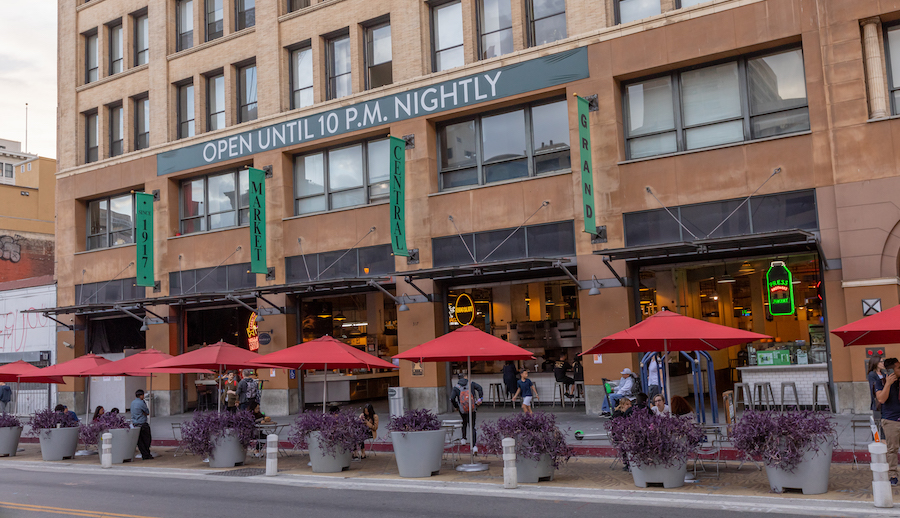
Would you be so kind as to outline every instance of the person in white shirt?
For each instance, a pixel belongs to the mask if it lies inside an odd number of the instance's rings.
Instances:
[[[648,365],[648,395],[653,402],[655,396],[661,392],[660,375],[658,356],[654,355]]]
[[[617,407],[619,400],[625,397],[631,396],[634,384],[633,372],[629,368],[625,368],[621,373],[622,378],[620,379],[615,391],[603,400],[602,415],[611,415],[610,410],[610,404]]]
[[[665,404],[665,399],[661,394],[657,394],[653,399],[651,409],[654,415],[671,415],[670,406]]]

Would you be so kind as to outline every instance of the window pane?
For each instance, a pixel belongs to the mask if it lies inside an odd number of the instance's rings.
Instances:
[[[391,34],[391,25],[384,26],[372,29],[369,32],[368,50],[370,59],[369,65],[375,65],[392,61]]]
[[[93,235],[98,234],[102,234],[107,232],[107,220],[108,216],[107,211],[108,204],[107,200],[99,200],[90,202],[88,210],[89,214],[89,234]]]
[[[481,29],[483,35],[492,32],[511,27],[511,11],[510,0],[483,0],[481,13],[482,21]]]
[[[99,77],[98,75],[99,59],[98,38],[96,34],[88,36],[86,40],[86,61],[87,73],[86,82],[96,81]]]
[[[148,98],[146,98],[135,101],[136,116],[136,149],[143,149],[149,146],[149,127],[150,107]]]
[[[107,247],[107,234],[101,234],[101,235],[90,237],[88,238],[87,249],[90,250]]]
[[[238,11],[236,23],[237,23],[237,31],[245,28],[255,26],[255,0],[237,0],[237,11]]]
[[[507,180],[528,176],[528,164],[525,159],[484,166],[485,183]]]
[[[447,189],[478,184],[478,178],[477,169],[472,168],[470,169],[466,169],[441,173],[442,184],[441,189]]]
[[[532,129],[534,150],[535,154],[556,151],[569,147],[570,135],[568,123],[568,108],[566,100],[553,103],[532,107]]]
[[[717,226],[722,223],[744,200],[732,200],[709,203],[681,206],[681,223],[700,239],[704,239]],[[710,236],[712,238],[743,235],[750,234],[749,214],[745,206],[738,210]]]
[[[309,7],[310,3],[310,0],[289,0],[289,11],[292,12],[298,10],[302,8]]]
[[[211,40],[223,36],[223,18],[224,14],[223,7],[223,0],[206,0],[207,12],[206,20],[207,26],[207,40]]]
[[[392,82],[392,62],[388,61],[388,62],[373,66],[369,68],[369,88],[376,88],[391,84]]]
[[[179,88],[179,114],[181,123],[189,123],[183,125],[180,130],[180,138],[190,137],[194,135],[194,127],[193,123],[194,115],[194,89],[192,84],[190,85],[185,85]]]
[[[181,226],[183,234],[188,234],[197,232],[201,232],[206,230],[205,222],[205,218],[197,218],[183,221]]]
[[[676,133],[668,133],[633,139],[628,140],[630,159],[636,159],[645,157],[677,152],[677,146]]]
[[[298,215],[302,214],[318,212],[322,212],[327,210],[326,200],[324,195],[315,197],[301,199],[297,201],[297,208],[296,212]]]
[[[754,117],[751,120],[751,129],[753,138],[762,138],[795,132],[810,130],[810,126],[808,108],[804,108]]]
[[[566,12],[565,11],[565,0],[532,0],[533,12],[533,18],[535,20]]]
[[[571,154],[569,150],[567,150],[554,153],[550,153],[538,155],[534,158],[535,168],[535,174],[571,169]]]
[[[177,3],[177,25],[178,29],[177,50],[184,50],[193,47],[193,0],[183,0]]]
[[[235,181],[234,172],[222,175],[212,176],[208,177],[208,196],[209,210],[210,214],[226,211],[233,211],[236,207],[236,202]]]
[[[238,172],[239,179],[238,208],[248,208],[250,203],[249,188],[249,171],[245,169]]]
[[[346,278],[355,278],[358,274],[358,259],[354,250],[341,257],[346,250],[335,250],[337,251],[326,252],[318,254],[319,277],[323,279]]]
[[[620,19],[619,23],[627,23],[636,20],[656,15],[661,14],[661,7],[660,0],[619,0],[619,9]]]
[[[634,136],[674,129],[675,125],[672,87],[670,75],[640,83],[630,85],[626,87],[626,99],[628,134]]]
[[[215,214],[211,214],[209,218],[209,226],[210,230],[222,228],[232,227],[237,225],[235,211],[226,212]]]
[[[892,89],[900,87],[900,26],[895,26],[887,29],[887,41],[888,51],[890,55],[890,64],[891,76],[890,80]]]
[[[292,84],[293,92],[292,109],[313,105],[313,87],[312,53],[310,48],[304,48],[292,52]]]
[[[777,194],[753,197],[750,202],[754,233],[760,233],[794,229],[809,230],[818,230],[815,194],[813,190],[800,192]]]
[[[503,55],[513,51],[512,29],[504,29],[504,30],[484,35],[482,43],[483,45],[482,59],[487,59]]]
[[[529,226],[525,228],[529,257],[544,257],[549,258],[554,257],[571,256],[575,254],[575,240],[573,222],[566,222]]]
[[[522,258],[526,257],[525,228],[520,228],[514,232],[510,229],[486,232],[480,232],[475,235],[475,253],[478,261],[496,261]]]
[[[441,130],[441,170],[476,165],[476,143],[475,120],[471,120],[445,126]]]
[[[182,217],[187,218],[195,216],[200,216],[206,214],[204,198],[204,179],[200,178],[184,182],[182,185]]]
[[[295,197],[300,197],[324,192],[324,157],[323,153],[314,154],[295,158],[295,174],[294,178],[295,188]]]
[[[742,141],[744,139],[743,130],[743,122],[739,120],[714,125],[704,126],[686,130],[686,149],[695,149],[713,146]]]
[[[554,16],[534,21],[534,45],[540,45],[566,38],[567,34],[566,25],[566,15],[564,13]]]
[[[804,106],[807,104],[807,97],[802,52],[799,48],[792,51],[748,60],[748,75],[750,98],[751,115]]]
[[[356,145],[344,148],[331,150],[328,153],[328,166],[329,188],[333,191],[355,187],[363,185],[362,158],[362,145]]]
[[[241,264],[227,265],[227,275],[228,289],[233,290],[242,288],[255,287],[256,285],[256,274],[247,272],[250,268],[250,263],[239,263]]]
[[[742,116],[737,62],[732,62],[681,73],[684,126],[690,126]]]
[[[456,235],[437,238],[432,238],[433,267],[473,264],[473,261],[467,249],[474,252],[474,238],[472,234],[463,234],[462,237]]]
[[[147,14],[138,18],[135,25],[136,31],[137,53],[136,65],[142,65],[148,63],[149,53],[149,20]]]
[[[462,66],[465,64],[464,48],[462,45],[457,47],[442,51],[436,54],[436,71],[441,71]]]
[[[351,72],[351,66],[350,43],[349,37],[343,37],[338,39],[332,40],[332,70],[335,76]]]
[[[110,238],[110,246],[117,246],[121,245],[130,244],[134,242],[134,237],[133,230],[126,230],[128,231],[123,231],[111,233]]]
[[[120,24],[110,28],[110,70],[111,74],[122,72],[123,68],[123,34],[122,25]]]
[[[484,163],[526,156],[526,143],[524,109],[482,118],[482,150]]]
[[[628,247],[666,243],[673,243],[682,241],[679,223],[674,219],[663,209],[644,212],[623,214],[623,218],[625,237],[625,245]],[[672,212],[677,215],[677,211]]]
[[[209,89],[207,103],[208,103],[209,123],[209,131],[225,128],[225,119],[224,115],[225,105],[224,75],[220,75],[209,79],[208,86]]]
[[[390,193],[390,187],[388,181],[384,181],[377,183],[370,183],[369,194],[370,201],[373,201],[377,199],[384,198],[388,197]]]
[[[435,8],[435,19],[434,34],[436,49],[440,50],[463,45],[463,36],[462,21],[461,2],[456,2],[451,4],[446,4]]]
[[[331,195],[331,209],[333,210],[352,206],[361,205],[366,203],[366,191],[363,189],[354,189],[356,190],[344,191],[337,193]]]
[[[698,4],[710,2],[710,0],[681,0],[681,8],[689,7],[691,6],[698,5]]]
[[[365,247],[358,249],[359,265],[359,270],[357,276],[361,277],[367,275],[377,275],[391,273],[395,271],[395,262],[390,245],[380,245],[378,246]],[[368,267],[368,273],[364,270]]]
[[[388,180],[390,171],[389,154],[389,140],[383,139],[384,140],[372,141],[367,144],[367,163],[369,180],[370,184]]]
[[[336,77],[334,80],[334,98],[338,98],[350,95],[352,94],[352,77],[350,73]]]
[[[240,118],[240,122],[255,120],[257,117],[257,72],[256,65],[245,67],[240,70],[240,105],[241,109]]]
[[[302,90],[297,91],[293,92],[293,96],[292,100],[294,109],[299,108],[310,106],[314,103],[313,94],[313,88],[309,87]]]
[[[133,228],[133,219],[132,196],[128,195],[111,198],[110,203],[110,223],[112,231],[128,230]]]

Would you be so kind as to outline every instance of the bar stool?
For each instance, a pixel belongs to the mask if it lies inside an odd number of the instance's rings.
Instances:
[[[793,393],[793,397],[795,405],[798,409],[800,405],[796,384],[795,382],[781,382],[781,395],[780,399],[781,405],[781,410],[784,411],[786,406],[785,401],[786,389],[790,389]]]
[[[751,409],[755,409],[752,393],[751,385],[748,383],[734,383],[734,396],[733,405],[736,418],[736,415],[739,403],[744,404],[744,410]]]
[[[576,403],[579,399],[583,404],[585,401],[585,392],[584,381],[575,381],[574,392],[575,397],[573,399],[572,397],[573,409]]]
[[[754,385],[754,392],[757,403],[760,408],[765,404],[767,410],[771,410],[775,403],[773,390],[770,382],[759,382]]]
[[[558,398],[562,407],[565,408],[565,383],[563,382],[555,381],[554,388],[553,401],[551,406],[555,406],[557,399]]]
[[[834,413],[834,408],[831,401],[831,393],[829,387],[828,382],[813,382],[813,393],[812,410],[816,411],[818,406],[823,406],[819,404],[819,399],[820,387],[826,398],[826,404],[830,412]]]
[[[504,407],[506,402],[502,396],[504,391],[502,383],[490,383],[489,388],[489,396],[493,406],[495,409],[498,399]]]

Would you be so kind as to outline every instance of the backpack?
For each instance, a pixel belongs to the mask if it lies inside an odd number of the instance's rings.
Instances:
[[[464,413],[468,413],[472,407],[472,398],[470,389],[466,388],[461,390],[459,397],[459,405],[460,411]]]
[[[252,378],[247,379],[246,391],[247,399],[250,400],[256,400],[259,398],[258,387],[258,382]]]

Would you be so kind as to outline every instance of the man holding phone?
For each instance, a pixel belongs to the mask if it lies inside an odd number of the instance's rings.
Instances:
[[[900,449],[900,383],[896,383],[900,377],[900,361],[896,358],[888,358],[883,361],[887,374],[884,379],[876,381],[874,388],[877,401],[882,404],[882,417],[881,424],[884,431],[884,437],[887,447],[887,455],[889,466],[889,476],[891,485],[898,486],[898,473],[897,469],[898,457],[898,449]]]

